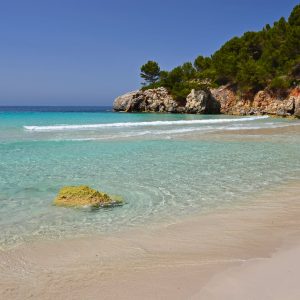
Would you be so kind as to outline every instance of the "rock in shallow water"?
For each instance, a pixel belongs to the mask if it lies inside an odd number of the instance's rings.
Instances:
[[[122,204],[122,200],[118,199],[114,199],[108,195],[104,193],[98,191],[87,186],[68,186],[61,188],[57,196],[54,200],[54,204],[58,206],[71,207],[81,207],[88,206],[93,208],[108,207],[114,206]]]

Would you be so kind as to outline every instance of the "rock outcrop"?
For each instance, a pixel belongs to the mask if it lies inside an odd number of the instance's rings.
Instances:
[[[294,116],[300,118],[300,88],[298,88],[293,90],[292,90],[290,94],[290,99],[293,99],[294,103]]]
[[[108,195],[93,189],[87,186],[67,186],[62,188],[61,189],[57,196],[54,200],[54,204],[58,206],[71,207],[81,207],[88,206],[94,208],[105,207],[109,207],[122,204],[122,201],[119,199],[113,199]]]
[[[167,89],[162,87],[156,89],[140,90],[128,93],[117,98],[114,102],[113,107],[115,111],[136,112],[159,112],[180,113],[203,114],[216,114],[220,113],[224,114],[241,115],[261,115],[265,114],[286,117],[291,116],[300,117],[300,86],[285,92],[285,95],[272,93],[269,89],[260,91],[253,96],[241,97],[236,91],[233,86],[227,85],[209,90],[192,90],[185,100],[180,102],[174,100],[172,96],[168,93]]]
[[[262,115],[264,114],[281,116],[283,117],[294,116],[299,117],[300,113],[300,88],[295,88],[289,91],[284,95],[276,94],[268,90],[264,90],[260,91],[250,98],[238,96],[234,89],[230,86],[223,86],[216,89],[212,89],[211,92],[214,98],[219,102],[221,107],[220,109],[221,113],[225,114],[240,115]]]
[[[144,91],[142,90],[133,91],[118,97],[114,102],[113,107],[115,111],[136,112],[176,112],[178,107],[177,103],[168,92],[165,88],[161,87],[156,89],[149,89]]]
[[[138,90],[134,91],[133,91],[120,96],[115,99],[114,104],[114,110],[119,111],[123,111],[127,112],[131,111],[132,107],[131,108],[133,100],[133,99],[137,98],[137,96],[140,91]]]
[[[180,113],[219,113],[220,109],[219,103],[211,96],[210,92],[201,90],[199,91],[192,90],[190,94],[187,96],[186,101],[180,102],[173,99],[166,88],[162,87],[155,89],[141,90],[135,91],[122,95],[115,99],[113,106],[115,111],[136,112],[157,112]]]
[[[185,110],[186,113],[203,114],[207,114],[220,113],[220,106],[219,102],[214,99],[211,95],[211,93],[206,91],[200,90],[195,90],[193,89],[186,99]]]

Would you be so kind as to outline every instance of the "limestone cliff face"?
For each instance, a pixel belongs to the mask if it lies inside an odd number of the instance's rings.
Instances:
[[[298,88],[293,90],[292,90],[290,94],[290,98],[293,98],[294,100],[294,116],[298,117],[299,119],[300,117],[300,88]]]
[[[140,90],[135,91],[122,95],[115,99],[113,106],[115,111],[136,112],[159,112],[180,113],[203,114],[217,114],[219,113],[237,115],[260,115],[265,114],[283,116],[293,116],[300,117],[300,87],[295,88],[288,91],[285,96],[276,95],[270,91],[266,90],[260,91],[251,99],[240,97],[231,86],[223,86],[209,91],[199,90],[192,90],[185,100],[181,102],[175,101],[166,88],[162,87],[155,89],[149,89],[144,91]]]
[[[216,114],[220,113],[220,103],[213,97],[212,96],[210,92],[201,90],[195,90],[193,89],[186,99],[186,103],[184,109],[185,113],[204,114],[212,114],[216,113]]]
[[[165,88],[161,87],[161,88],[145,90],[146,91],[139,90],[127,93],[116,98],[114,102],[113,107],[115,111],[136,112],[177,112],[178,105],[172,97]]]
[[[220,105],[212,96],[210,92],[206,91],[198,91],[192,90],[190,94],[187,96],[186,101],[181,102],[175,101],[171,95],[168,92],[166,88],[161,87],[156,89],[149,89],[144,91],[140,90],[131,92],[123,95],[115,99],[113,106],[115,111],[136,112],[158,112],[181,113],[219,113],[220,111]]]
[[[211,92],[214,98],[219,102],[221,107],[220,109],[221,113],[225,114],[242,115],[260,115],[264,114],[281,116],[285,117],[289,116],[293,116],[300,117],[300,89],[299,87],[292,89],[287,92],[285,96],[276,95],[270,91],[266,90],[259,91],[255,96],[249,99],[238,96],[232,87],[228,86],[223,86],[216,89],[212,89]]]

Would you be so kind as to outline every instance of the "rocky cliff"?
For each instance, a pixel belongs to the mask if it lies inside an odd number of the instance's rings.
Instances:
[[[187,97],[185,101],[175,101],[164,86],[156,89],[140,90],[127,93],[115,99],[113,106],[115,111],[136,112],[157,112],[184,113],[220,113],[220,104],[212,95],[209,91],[205,91],[201,90],[197,91],[193,90],[191,92]]]
[[[276,94],[268,90],[264,90],[260,91],[251,97],[244,97],[238,96],[233,87],[229,86],[223,86],[216,89],[212,89],[211,93],[216,100],[220,103],[220,112],[224,114],[241,115],[260,115],[264,114],[281,116],[285,117],[289,116],[293,116],[300,117],[300,88],[298,87],[285,92],[284,95]]]
[[[300,88],[297,87],[286,92],[284,96],[273,93],[267,90],[260,91],[252,97],[242,97],[238,95],[232,86],[223,86],[209,91],[199,90],[192,90],[185,100],[180,102],[176,101],[168,92],[166,88],[162,87],[156,89],[140,90],[135,91],[122,95],[115,99],[113,106],[115,111],[136,112],[158,112],[181,113],[204,114],[216,114],[220,113],[238,115],[260,115],[265,114],[283,116],[293,116],[300,117]]]

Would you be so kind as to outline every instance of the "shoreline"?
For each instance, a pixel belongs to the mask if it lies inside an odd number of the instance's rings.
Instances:
[[[182,115],[203,116],[222,116],[243,117],[256,117],[267,116],[270,118],[278,119],[295,120],[299,120],[300,118],[300,117],[293,115],[288,115],[286,116],[267,113],[247,114],[224,113],[220,113],[204,114],[198,113],[178,112],[173,112],[161,111],[163,112],[157,111],[118,111],[113,109],[109,112],[124,114],[122,113],[129,114],[154,114],[165,115],[163,114],[170,115]]]
[[[300,252],[300,224],[299,181],[281,186],[275,190],[261,194],[256,200],[241,204],[232,208],[224,208],[205,215],[189,217],[169,225],[163,225],[159,227],[134,230],[109,236],[99,236],[70,240],[46,241],[23,245],[17,248],[0,252],[0,278],[0,297],[4,299],[67,299],[92,299],[96,298],[113,299],[221,299],[211,293],[231,292],[225,285],[229,278],[241,278],[241,274],[246,274],[253,265],[260,269],[261,264],[270,264],[266,272],[278,264],[278,257],[288,257],[288,265],[291,266],[289,251],[293,253],[293,257]],[[296,292],[300,296],[300,288]],[[274,254],[275,259],[269,258]],[[299,267],[296,275],[300,274]]]

